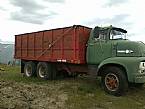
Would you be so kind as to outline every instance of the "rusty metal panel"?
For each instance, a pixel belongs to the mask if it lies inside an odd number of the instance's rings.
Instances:
[[[15,37],[15,55],[13,56],[21,57],[21,48],[20,50],[21,46],[21,37]]]
[[[22,57],[27,57],[27,34],[24,35],[22,35],[21,43],[22,45],[21,44],[22,51],[21,49]]]
[[[35,44],[34,43],[34,38],[35,34],[28,34],[28,50],[27,48],[28,52],[28,57],[34,58],[33,57],[35,56],[34,52],[35,54],[34,50],[35,52],[34,48]]]
[[[46,60],[52,59],[50,58],[53,56],[52,52],[52,48],[51,48],[47,50],[47,49],[49,46],[53,41],[53,32],[51,31],[46,31],[44,32],[43,41],[44,39],[43,44],[43,50],[44,52],[46,49],[46,54],[45,52],[43,56],[45,59]]]
[[[88,40],[91,29],[91,28],[86,27],[77,25],[79,26],[73,26],[69,27],[61,28],[36,32],[17,35],[16,34],[15,43],[15,58],[19,59],[30,60],[44,61],[57,62],[65,62],[78,64],[82,64],[86,63],[86,44]]]
[[[83,27],[82,26],[79,30],[80,32],[78,33],[80,33],[79,37],[80,39],[78,43],[79,45],[79,54],[78,55],[80,60],[84,62],[85,60],[85,58],[84,57],[86,57],[86,46],[88,39],[89,34],[90,36],[90,29]],[[83,57],[81,56],[83,55],[85,56]]]

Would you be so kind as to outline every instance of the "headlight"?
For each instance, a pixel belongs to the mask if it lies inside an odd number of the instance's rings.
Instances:
[[[141,73],[145,73],[145,62],[140,62],[139,69],[140,74]]]
[[[145,68],[145,62],[140,62],[139,68],[141,68],[139,69]]]

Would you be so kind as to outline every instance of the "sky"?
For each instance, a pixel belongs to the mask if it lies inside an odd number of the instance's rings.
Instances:
[[[0,0],[0,41],[14,42],[15,39],[14,35],[19,34],[32,32],[37,31],[45,30],[62,27],[71,26],[75,24],[78,25],[82,25],[94,28],[96,26],[107,26],[112,25],[118,27],[125,28],[128,32],[127,37],[128,39],[137,41],[141,41],[145,42],[145,35],[144,37],[145,31],[145,0]]]

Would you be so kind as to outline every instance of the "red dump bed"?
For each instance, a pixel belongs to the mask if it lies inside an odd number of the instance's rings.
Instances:
[[[85,64],[86,62],[86,44],[88,40],[90,34],[91,28],[86,27],[84,26],[76,25],[74,26],[69,27],[54,29],[48,30],[30,33],[23,34],[17,35],[15,37],[15,57],[16,59],[29,60],[43,61],[56,62],[64,62],[78,64]]]

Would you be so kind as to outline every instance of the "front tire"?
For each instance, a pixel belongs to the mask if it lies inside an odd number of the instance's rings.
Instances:
[[[116,67],[108,67],[102,72],[103,74],[101,79],[102,81],[102,85],[105,91],[110,94],[112,95],[119,96],[123,95],[126,91],[128,87],[128,83],[127,78],[124,71],[120,68]]]

